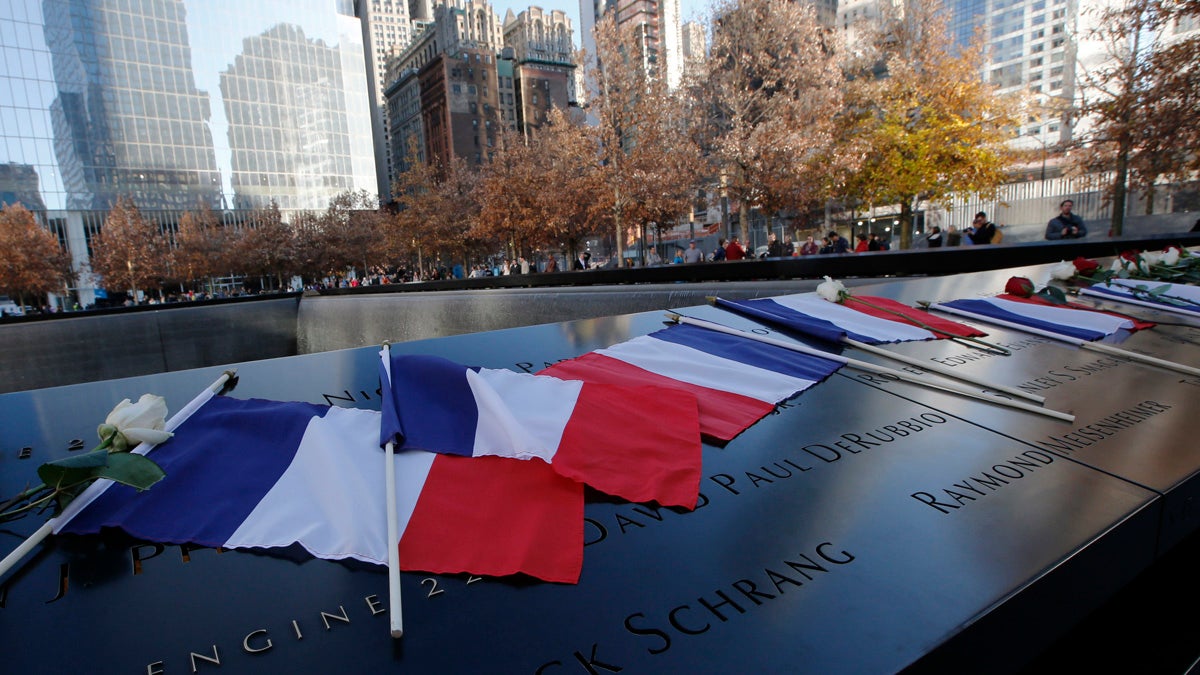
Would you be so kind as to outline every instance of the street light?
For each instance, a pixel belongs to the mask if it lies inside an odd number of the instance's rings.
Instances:
[[[1045,183],[1046,177],[1046,169],[1048,150],[1048,145],[1045,136],[1045,125],[1039,125],[1037,135],[1029,134],[1022,135],[1023,137],[1032,139],[1038,142],[1042,148],[1040,182],[1041,180],[1040,196],[1043,200],[1045,197],[1046,187]]]

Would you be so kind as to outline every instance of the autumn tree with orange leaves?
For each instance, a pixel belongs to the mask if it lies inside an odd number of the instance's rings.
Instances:
[[[49,293],[61,291],[68,280],[67,272],[70,268],[70,259],[53,234],[38,224],[32,213],[19,204],[5,205],[0,210],[0,249],[6,253],[0,258],[0,292],[16,298],[18,306],[24,306],[27,300],[42,299]]]
[[[105,221],[101,231],[93,241],[92,270],[101,277],[101,286],[110,290],[124,289],[129,291],[132,302],[138,304],[138,290],[161,289],[161,281],[169,275],[167,267],[169,243],[157,225],[144,219],[130,198],[122,196],[116,202]]]
[[[392,190],[400,211],[392,221],[392,248],[408,241],[409,248],[417,252],[419,266],[424,265],[425,255],[437,260],[455,260],[468,266],[472,257],[490,252],[492,241],[483,239],[476,227],[481,212],[476,190],[481,176],[461,158],[453,157],[447,162],[426,164],[415,162],[397,177]]]
[[[210,207],[204,205],[199,212],[188,212],[181,217],[175,239],[175,247],[172,253],[174,273],[189,282],[204,281],[211,294],[213,290],[213,278],[230,270],[231,239],[229,231],[220,223]]]
[[[479,218],[476,225],[476,236],[495,239],[504,247],[509,258],[527,255],[535,248],[544,236],[541,225],[546,221],[540,192],[546,191],[546,185],[535,167],[540,145],[536,140],[540,134],[540,129],[531,130],[530,137],[502,126],[492,158],[481,172],[477,194],[480,206]]]
[[[998,94],[996,85],[980,80],[983,53],[980,43],[967,48],[955,48],[947,26],[944,6],[940,0],[910,0],[901,11],[885,7],[884,19],[849,87],[845,121],[848,136],[865,151],[846,190],[861,203],[899,206],[899,248],[909,248],[913,242],[914,215],[922,202],[944,202],[962,193],[992,196],[1005,180],[1014,155],[1006,145],[1018,123],[1016,113],[1019,100]],[[887,76],[877,78],[875,68],[883,62]]]
[[[583,240],[599,232],[604,214],[597,196],[603,190],[597,160],[597,143],[595,137],[587,127],[572,122],[561,109],[555,108],[549,114],[545,122],[525,135],[509,132],[501,135],[499,148],[491,161],[482,168],[478,193],[480,208],[477,234],[482,241],[497,239],[514,253],[508,257],[529,256],[537,249],[563,250],[568,257],[575,257]]]
[[[255,209],[237,235],[235,250],[230,254],[232,268],[244,274],[275,279],[276,288],[282,289],[285,285],[285,277],[298,270],[296,262],[296,238],[292,227],[284,222],[277,204],[273,200],[268,206]]]

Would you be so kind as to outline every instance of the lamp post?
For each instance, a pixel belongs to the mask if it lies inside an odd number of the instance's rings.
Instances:
[[[1046,178],[1046,170],[1048,150],[1048,145],[1046,141],[1044,125],[1038,127],[1038,131],[1037,135],[1027,134],[1023,137],[1029,138],[1036,141],[1040,144],[1042,149],[1040,179],[1041,184],[1040,191],[1040,196],[1044,201],[1046,190],[1045,182]]]

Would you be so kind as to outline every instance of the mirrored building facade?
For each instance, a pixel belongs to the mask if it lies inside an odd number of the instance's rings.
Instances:
[[[238,211],[276,203],[283,212],[325,209],[333,196],[346,191],[377,191],[363,29],[352,2],[341,0],[6,0],[0,3],[0,202],[24,204],[66,243],[79,268],[87,260],[90,241],[118,196],[130,196],[144,215],[170,228],[184,212],[207,206],[235,221]],[[89,296],[86,277],[78,288],[82,300]]]

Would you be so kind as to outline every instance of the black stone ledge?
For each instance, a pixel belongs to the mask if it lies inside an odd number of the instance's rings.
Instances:
[[[334,295],[512,288],[732,281],[832,278],[937,276],[1071,260],[1078,256],[1093,258],[1111,257],[1128,250],[1160,250],[1170,245],[1191,246],[1200,245],[1200,233],[1181,233],[1133,238],[1104,238],[1050,242],[1041,242],[810,256],[795,258],[715,262],[626,269],[603,269],[368,286],[310,291],[322,295]]]

